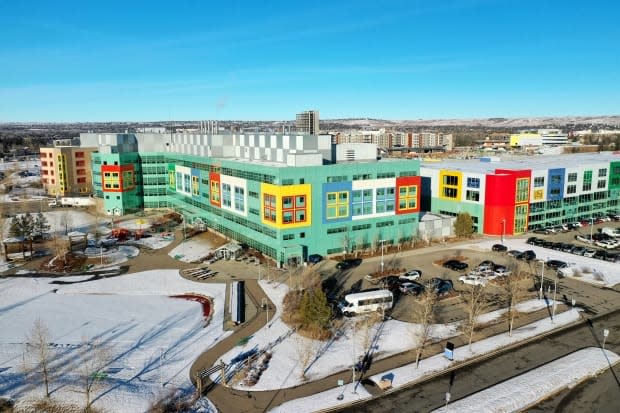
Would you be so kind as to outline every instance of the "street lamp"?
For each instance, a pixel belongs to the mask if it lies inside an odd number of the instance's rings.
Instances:
[[[557,286],[558,276],[556,271],[556,273],[554,283],[553,305],[552,312],[552,323],[554,323],[556,307],[556,300]]]
[[[352,353],[353,355],[352,376],[352,388],[353,386],[352,394],[356,394],[356,389],[355,382],[356,378],[355,375],[356,359],[355,338],[355,320],[353,320],[352,323],[352,333],[353,331],[352,339],[352,343],[353,349]]]
[[[385,240],[381,239],[383,240],[378,241],[381,243],[381,274],[383,274],[384,268],[384,244]]]
[[[608,329],[604,329],[603,332],[603,340],[602,349],[605,349],[605,346],[606,340],[609,334],[609,330]]]
[[[504,219],[502,219],[502,227],[501,240],[501,244],[505,244],[504,243],[505,228],[506,220]]]
[[[543,293],[544,275],[544,270],[545,262],[544,260],[540,260],[541,264],[541,283],[539,293],[539,299],[543,298]]]

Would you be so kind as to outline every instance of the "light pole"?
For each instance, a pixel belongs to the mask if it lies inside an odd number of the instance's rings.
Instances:
[[[552,312],[552,323],[554,323],[556,307],[556,303],[557,285],[558,277],[556,272],[554,283],[553,305]]]
[[[609,334],[609,330],[608,329],[604,329],[603,332],[603,341],[602,348],[604,351],[605,347],[606,340]]]
[[[385,240],[381,239],[383,240],[378,241],[381,243],[381,264],[380,262],[381,269],[381,273],[383,276],[384,268],[384,244]]]
[[[590,219],[590,240],[591,244],[593,241],[592,236],[593,238],[593,231],[594,219],[592,216]]]
[[[352,385],[353,387],[352,394],[356,394],[355,381],[356,380],[355,373],[356,358],[355,339],[355,320],[352,320],[352,333],[353,331],[352,340],[352,345],[353,349],[352,354],[353,354],[352,375]]]
[[[540,260],[541,264],[541,282],[539,294],[539,299],[543,298],[543,293],[544,275],[544,270],[545,262],[544,260]]]
[[[504,219],[502,219],[502,227],[501,240],[501,244],[505,244],[504,243],[505,228],[506,220]]]

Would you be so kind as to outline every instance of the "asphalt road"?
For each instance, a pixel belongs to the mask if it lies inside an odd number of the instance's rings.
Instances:
[[[575,327],[558,332],[492,358],[457,370],[451,392],[451,401],[462,398],[537,367],[585,347],[601,345],[603,328],[615,333],[606,340],[606,348],[618,353],[620,352],[620,310],[595,319],[591,328],[585,320]],[[598,377],[587,381],[583,384],[572,389],[564,391],[529,411],[534,412],[616,412],[620,411],[620,382],[616,376],[620,376],[620,365],[613,367],[616,377],[609,369]],[[338,411],[343,412],[428,412],[445,405],[445,394],[449,386],[450,372],[439,377],[360,405]]]

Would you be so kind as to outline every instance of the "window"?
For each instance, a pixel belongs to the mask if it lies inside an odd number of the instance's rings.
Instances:
[[[597,189],[602,189],[606,187],[606,180],[598,180],[597,187]]]
[[[338,192],[327,192],[327,219],[332,219],[343,218],[349,216],[349,210],[348,212],[349,204],[349,193],[346,191],[342,191]]]
[[[466,199],[469,201],[479,201],[479,191],[466,190]]]
[[[576,182],[577,180],[577,173],[569,173],[568,176],[568,182]]]
[[[179,172],[177,172],[176,175],[176,189],[180,191],[182,191],[183,187],[183,174]]]
[[[364,190],[356,190],[352,191],[352,216],[368,215],[373,213],[373,189],[366,189]]]
[[[456,175],[444,175],[443,177],[441,191],[441,196],[447,198],[456,199],[458,196],[459,177]]]
[[[572,194],[576,193],[576,185],[568,185],[567,188],[567,194]]]
[[[553,196],[559,196],[560,194],[560,189],[558,188],[554,188],[550,190],[550,195]]]
[[[268,194],[264,194],[263,199],[263,219],[272,222],[276,222],[276,196]]]
[[[584,171],[584,173],[583,178],[584,182],[591,182],[592,180],[592,172],[591,170],[589,171]]]
[[[75,152],[75,157],[78,158],[84,158],[84,152]]]
[[[199,177],[197,176],[192,175],[191,177],[192,181],[192,194],[196,196],[200,195],[199,194],[199,185],[200,187],[199,181]]]
[[[235,195],[235,202],[234,206],[235,210],[239,211],[240,212],[244,212],[245,208],[244,192],[244,188],[235,186],[234,191]]]
[[[191,189],[190,180],[191,176],[188,174],[184,174],[183,178],[184,188],[184,192],[189,193],[191,193]]]
[[[291,240],[295,238],[294,234],[284,234],[282,238],[284,240]]]
[[[458,176],[454,175],[445,175],[443,184],[446,185],[454,186],[458,186]]]
[[[582,188],[583,191],[590,191],[591,189],[591,182],[584,182]]]
[[[467,187],[472,188],[479,189],[480,187],[480,179],[478,178],[468,177],[467,180]]]
[[[605,168],[603,168],[598,170],[598,177],[606,177],[607,175],[607,169]]]
[[[561,176],[559,175],[553,175],[550,177],[551,183],[551,184],[555,185],[559,185],[561,182]]]
[[[211,181],[210,184],[210,197],[211,201],[217,204],[221,203],[220,202],[220,186],[218,181]]]
[[[456,188],[443,187],[443,196],[449,198],[456,198],[458,192]]]
[[[222,205],[226,207],[231,208],[232,204],[231,195],[231,187],[230,185],[226,183],[222,183],[221,185],[222,195]]]
[[[376,213],[391,212],[395,210],[395,187],[388,187],[384,188],[376,188]]]
[[[284,224],[306,222],[306,199],[305,195],[297,195],[295,196],[282,196],[282,221]]]
[[[534,187],[540,187],[544,186],[544,177],[535,177],[534,180]]]
[[[521,179],[517,179],[517,185],[516,202],[519,203],[526,202],[528,201],[529,179],[527,178],[519,178]]]
[[[412,185],[410,186],[403,186],[399,187],[399,210],[413,210],[417,208],[417,185]]]

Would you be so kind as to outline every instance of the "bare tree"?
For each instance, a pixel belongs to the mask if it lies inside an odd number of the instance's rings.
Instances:
[[[416,335],[416,368],[418,368],[421,357],[428,340],[430,336],[431,328],[435,318],[436,312],[437,295],[435,290],[429,286],[421,295],[419,306],[414,313],[415,319],[419,325],[419,330]]]
[[[85,400],[85,411],[89,411],[92,403],[92,394],[104,386],[106,377],[105,369],[111,359],[110,349],[100,341],[96,340],[92,342],[83,341],[77,360],[76,371],[79,377],[79,390],[84,394]]]
[[[466,308],[467,316],[466,322],[462,324],[463,331],[466,335],[468,339],[468,343],[470,350],[472,344],[473,336],[478,322],[478,318],[487,307],[488,309],[489,297],[484,285],[472,285],[461,295]]]
[[[311,361],[316,354],[320,344],[320,341],[310,338],[306,338],[299,335],[296,335],[294,339],[297,354],[301,369],[300,376],[301,379],[305,380],[307,379],[306,374]]]
[[[25,373],[29,376],[34,376],[41,379],[45,389],[45,397],[50,397],[49,385],[53,377],[50,365],[55,355],[50,346],[51,334],[48,328],[41,319],[37,318],[34,323],[32,328],[26,336],[25,345],[25,357],[28,356],[30,362],[24,362],[24,367]]]
[[[516,307],[526,296],[526,286],[528,275],[524,268],[523,264],[513,264],[508,267],[512,272],[504,278],[503,291],[508,304],[508,313],[509,335],[511,337],[515,318],[518,314]]]
[[[55,234],[53,240],[54,247],[55,253],[57,258],[62,258],[65,266],[67,263],[66,257],[70,250],[70,241],[68,238],[64,238]]]
[[[70,214],[69,211],[63,211],[60,215],[60,226],[64,226],[65,235],[69,234],[68,233],[71,228],[72,222],[73,222]]]

